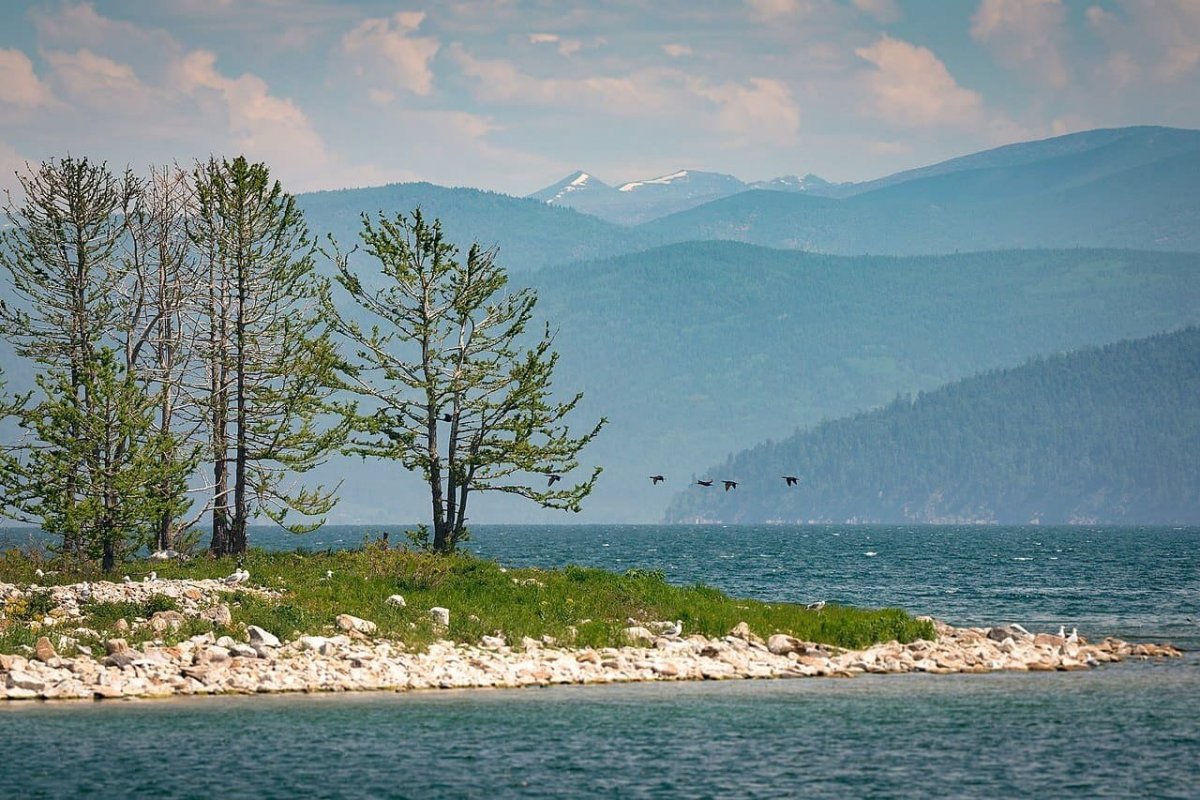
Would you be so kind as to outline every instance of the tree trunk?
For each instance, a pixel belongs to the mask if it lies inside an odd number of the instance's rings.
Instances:
[[[234,344],[236,355],[235,380],[236,384],[235,395],[236,408],[235,433],[234,512],[230,540],[230,549],[232,553],[240,555],[245,553],[247,548],[246,530],[248,514],[247,491],[247,432],[246,387],[247,354],[246,329],[247,284],[245,244],[242,240],[243,230],[239,224],[239,243],[236,280],[237,300]]]

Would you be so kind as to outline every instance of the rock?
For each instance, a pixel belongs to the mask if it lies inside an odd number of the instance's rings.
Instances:
[[[169,630],[173,631],[178,630],[186,623],[186,618],[180,613],[176,611],[160,611],[152,615],[148,622],[151,629],[157,633],[163,633]]]
[[[12,689],[25,689],[35,692],[40,692],[46,687],[46,682],[42,679],[35,675],[21,671],[13,671],[8,673],[6,681],[7,688],[10,690],[10,698]]]
[[[487,649],[500,649],[506,646],[507,642],[503,636],[486,636],[481,637],[480,644],[481,647]]]
[[[119,618],[114,625],[114,630],[124,633],[129,631],[130,629],[129,623],[123,618]]]
[[[642,641],[651,642],[655,639],[655,635],[646,628],[642,626],[634,626],[624,628],[625,638],[629,641],[635,643]]]
[[[297,641],[301,649],[315,652],[323,654],[330,641],[327,638],[319,636],[303,636]]]
[[[398,594],[393,594],[386,599],[386,604],[392,606],[401,608],[406,607],[407,604],[404,597]]]
[[[429,612],[433,618],[436,625],[446,628],[450,626],[450,613],[449,609],[442,607],[432,607]]]
[[[348,632],[352,631],[364,634],[374,634],[377,630],[377,626],[374,622],[356,617],[348,614],[341,614],[336,617],[336,624],[340,629]],[[446,624],[448,625],[448,614]]]
[[[105,642],[105,650],[108,655],[112,655],[119,652],[124,652],[130,650],[128,643],[125,639],[110,639]]]
[[[998,642],[1002,642],[1006,639],[1020,640],[1032,638],[1025,629],[1015,625],[1005,625],[989,628],[986,635],[988,639]]]
[[[259,658],[259,652],[255,647],[248,644],[240,643],[234,643],[229,651],[233,656],[245,658]]]
[[[0,654],[0,671],[3,671],[7,672],[17,668],[24,663],[24,660],[17,656],[5,654]]]
[[[742,621],[737,624],[734,628],[730,630],[729,635],[747,642],[757,644],[763,644],[763,640],[759,636],[752,632],[746,622]]]
[[[778,633],[770,636],[767,643],[767,647],[770,652],[776,655],[785,655],[795,652],[805,652],[805,647],[804,643],[794,637],[784,634]]]
[[[249,639],[250,645],[260,645],[268,647],[277,647],[281,646],[281,642],[276,636],[256,625],[251,625],[247,627],[247,632]]]
[[[54,659],[58,658],[58,654],[48,638],[44,636],[38,639],[35,645],[35,656],[37,660],[47,663]]]
[[[232,623],[232,615],[229,606],[225,604],[218,604],[205,609],[200,612],[200,618],[209,622],[218,627],[230,627]]]

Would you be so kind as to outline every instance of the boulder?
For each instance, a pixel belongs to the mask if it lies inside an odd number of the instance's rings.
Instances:
[[[107,654],[112,655],[119,652],[123,652],[131,650],[126,640],[117,638],[119,639],[110,639],[105,642],[105,649]]]
[[[276,636],[256,625],[251,625],[247,627],[247,634],[251,645],[259,645],[269,647],[277,647],[281,646],[281,642]]]
[[[178,630],[185,624],[186,618],[179,612],[170,610],[157,612],[150,617],[149,622],[150,628],[157,633],[163,633],[169,630],[173,631]]]
[[[246,658],[259,658],[259,652],[255,647],[248,644],[240,643],[234,643],[229,651],[232,656]]]
[[[449,628],[450,623],[450,613],[449,609],[442,607],[432,607],[429,612],[433,618],[436,625]]]
[[[47,663],[54,659],[58,658],[58,654],[48,638],[44,636],[38,639],[35,645],[35,656],[37,660]]]
[[[13,671],[8,673],[6,684],[8,689],[23,689],[35,692],[40,692],[46,687],[46,682],[37,676],[32,674],[20,671]]]
[[[742,621],[737,624],[734,628],[730,630],[729,635],[738,639],[755,644],[763,644],[763,640],[759,636],[752,632],[746,622]]]
[[[407,605],[404,596],[397,594],[393,594],[386,599],[386,603],[391,606],[403,608]]]
[[[128,632],[130,628],[129,623],[123,618],[119,618],[114,625],[114,629],[118,632]]]
[[[779,655],[786,655],[793,652],[805,652],[804,643],[794,637],[780,633],[776,633],[769,637],[767,644],[768,649],[772,654]]]
[[[304,636],[297,640],[301,649],[315,652],[323,654],[330,642],[327,638],[319,636]]]
[[[220,627],[229,627],[232,623],[232,615],[229,606],[225,604],[218,604],[205,609],[200,612],[200,618],[210,622],[214,625]]]
[[[505,647],[507,643],[503,636],[486,636],[481,637],[480,644],[481,647],[487,649],[499,649]]]
[[[648,642],[653,642],[655,638],[654,634],[646,628],[642,626],[634,625],[624,629],[625,638],[631,642],[635,643],[643,641]]]
[[[356,617],[348,614],[341,614],[336,617],[336,624],[341,630],[349,632],[354,631],[363,634],[373,634],[377,631],[377,626],[374,622]]]

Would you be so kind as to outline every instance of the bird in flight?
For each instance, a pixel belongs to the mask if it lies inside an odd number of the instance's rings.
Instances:
[[[701,486],[706,487],[711,487],[713,484],[713,480],[697,480],[696,483]]]
[[[782,476],[785,481],[787,486],[793,486],[797,485],[798,481],[798,476]]]
[[[656,485],[664,480],[664,476],[660,474],[658,475],[653,475],[649,477],[652,482],[652,484]]]
[[[551,486],[555,483],[561,480],[562,475],[554,474],[549,474],[547,486]]]
[[[726,480],[722,481],[725,491],[729,491],[731,489],[736,489],[738,485],[737,481]]]

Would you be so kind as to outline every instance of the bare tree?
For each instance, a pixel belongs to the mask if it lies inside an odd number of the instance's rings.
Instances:
[[[189,236],[189,224],[195,211],[195,193],[190,172],[177,167],[152,168],[130,218],[127,256],[128,277],[125,289],[125,357],[127,370],[144,384],[157,412],[156,430],[164,445],[163,456],[172,461],[193,462],[197,448],[194,440],[202,422],[195,398],[188,390],[194,385],[199,363],[196,340],[203,288],[200,263]],[[177,535],[193,523],[179,519],[191,503],[181,502],[172,507],[164,507],[157,526],[156,549],[175,548]],[[170,470],[163,470],[162,489],[167,491],[173,484]]]
[[[420,471],[431,488],[435,551],[450,552],[466,535],[467,503],[473,490],[518,494],[545,507],[579,511],[602,469],[595,466],[588,478],[569,485],[561,477],[578,466],[577,456],[607,422],[603,418],[580,437],[573,437],[563,421],[581,399],[580,393],[563,402],[552,401],[551,381],[557,358],[549,328],[526,349],[523,345],[537,296],[530,289],[507,293],[507,274],[495,261],[496,252],[472,245],[465,259],[443,237],[439,221],[428,225],[418,209],[410,216],[363,218],[362,240],[366,253],[379,261],[380,277],[365,282],[350,268],[348,257],[333,248],[338,281],[357,305],[378,323],[368,328],[337,309],[329,293],[323,305],[331,326],[354,347],[354,361],[342,370],[342,385],[360,396],[363,407],[354,414],[356,433],[347,449],[354,454],[398,460],[407,468]],[[544,489],[531,485],[532,474],[545,481]]]

